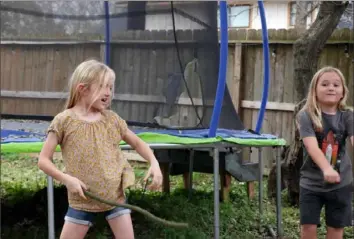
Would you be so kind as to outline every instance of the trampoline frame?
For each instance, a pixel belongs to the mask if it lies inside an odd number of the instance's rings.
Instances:
[[[203,144],[173,144],[155,143],[149,144],[151,149],[187,149],[196,150],[205,149],[209,150],[213,157],[213,161],[214,201],[214,239],[220,239],[220,216],[219,175],[219,152],[224,149],[229,148],[240,148],[251,147],[232,143],[218,142],[219,143]],[[276,206],[277,236],[281,237],[283,233],[282,226],[281,189],[281,146],[251,146],[259,149],[259,160],[258,164],[259,170],[259,198],[258,198],[260,218],[260,226],[262,225],[263,203],[262,204],[263,194],[263,171],[262,148],[267,147],[272,147],[276,149]],[[54,205],[54,190],[53,179],[51,176],[47,176],[47,186],[48,208],[48,239],[55,239]],[[132,150],[131,145],[122,145],[119,147],[123,150]],[[192,176],[193,170],[190,165],[189,172]],[[192,160],[189,164],[193,164]],[[192,184],[190,188],[191,190]]]

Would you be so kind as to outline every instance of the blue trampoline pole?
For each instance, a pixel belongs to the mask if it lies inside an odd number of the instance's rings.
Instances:
[[[105,64],[110,65],[110,25],[109,8],[109,1],[104,1],[105,17]]]
[[[260,133],[262,126],[265,111],[268,97],[269,88],[270,68],[269,49],[268,34],[266,20],[264,5],[262,0],[259,0],[258,3],[260,13],[262,29],[263,50],[264,66],[263,70],[264,74],[264,78],[262,98],[260,110],[257,122],[255,132]],[[276,181],[276,209],[277,219],[276,217],[277,223],[277,236],[281,238],[283,235],[282,226],[281,203],[281,175],[280,149],[277,149],[276,172],[277,170]],[[260,177],[260,191],[261,189],[261,179]],[[262,168],[259,169],[262,171]]]
[[[262,0],[258,1],[262,28],[263,52],[264,64],[263,72],[264,70],[264,78],[262,98],[260,109],[257,122],[255,131],[259,134],[262,127],[264,116],[266,106],[267,102],[269,87],[270,68],[269,61],[269,50],[268,35],[267,26],[264,7],[263,2]]]
[[[228,32],[227,9],[227,5],[226,1],[220,1],[220,40],[220,54],[219,71],[217,89],[216,94],[213,111],[208,136],[215,138],[223,102],[224,93],[226,85],[227,66],[228,52]]]

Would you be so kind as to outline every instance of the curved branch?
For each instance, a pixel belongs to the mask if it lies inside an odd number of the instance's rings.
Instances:
[[[128,204],[123,204],[110,201],[102,199],[88,191],[84,191],[84,194],[89,197],[97,201],[113,206],[115,206],[127,208],[138,212],[142,214],[152,220],[156,222],[162,223],[163,225],[178,228],[188,228],[188,224],[186,223],[182,223],[170,221],[165,220],[160,218],[141,208],[140,207]]]

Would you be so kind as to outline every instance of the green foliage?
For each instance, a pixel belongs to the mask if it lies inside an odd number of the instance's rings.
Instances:
[[[187,230],[168,228],[147,219],[142,215],[134,212],[132,215],[136,238],[151,239],[196,239],[213,238],[214,209],[213,192],[213,179],[212,175],[196,173],[192,176],[194,180],[192,199],[188,200],[188,191],[183,189],[183,181],[181,176],[171,177],[171,195],[145,190],[143,181],[146,171],[146,165],[141,163],[133,163],[137,181],[135,186],[127,192],[129,203],[141,207],[162,218],[180,222],[188,222],[191,227]],[[34,208],[35,212],[33,217],[18,215],[18,219],[15,224],[6,225],[7,220],[3,220],[2,233],[1,238],[47,238],[46,189],[46,175],[37,169],[37,159],[26,156],[13,155],[2,155],[1,183],[1,205],[3,210],[21,208],[21,203],[26,204],[22,208]],[[257,192],[254,200],[249,200],[246,191],[246,184],[233,180],[229,202],[220,203],[220,234],[222,239],[247,238],[268,238],[268,232],[264,227],[270,224],[275,231],[276,222],[275,203],[263,198],[263,206],[262,227],[259,231],[260,216],[258,212],[258,197]],[[283,215],[282,213],[285,238],[299,238],[299,209],[287,206],[285,192],[283,192]],[[88,238],[103,239],[112,237],[110,230],[103,217],[99,217],[96,224],[89,232]],[[56,207],[64,202],[58,199],[65,189],[62,185],[55,183]],[[353,238],[352,229],[346,229],[345,238]],[[318,231],[321,239],[325,234],[325,229],[323,225]],[[66,205],[56,210],[56,213],[65,213]],[[56,230],[56,236],[58,237],[62,224],[58,224]],[[59,168],[63,169],[62,161],[54,162]],[[4,218],[13,217],[14,214],[4,215]],[[266,179],[264,185],[264,195],[266,195]],[[324,213],[321,219],[324,223]],[[38,193],[43,194],[38,197]]]

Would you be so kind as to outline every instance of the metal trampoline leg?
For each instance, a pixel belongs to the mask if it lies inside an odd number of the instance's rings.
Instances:
[[[53,178],[49,176],[47,178],[47,195],[48,213],[48,239],[55,239],[54,219],[54,195],[53,182]]]
[[[189,163],[189,196],[188,194],[189,201],[192,197],[193,187],[193,173],[194,157],[194,151],[193,148],[190,152]]]
[[[282,238],[283,234],[282,227],[282,214],[281,195],[281,149],[282,148],[278,147],[276,149],[276,200],[277,222],[277,232],[278,238]]]
[[[261,231],[263,219],[263,183],[263,166],[262,153],[262,149],[260,146],[258,149],[259,166],[258,164],[259,170],[259,209],[260,219],[259,228]]]
[[[218,148],[214,148],[213,156],[214,162],[214,206],[214,239],[219,239],[219,215],[219,150]]]

